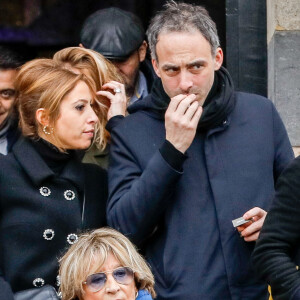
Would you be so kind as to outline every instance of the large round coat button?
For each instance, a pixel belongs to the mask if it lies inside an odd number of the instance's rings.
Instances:
[[[64,196],[66,200],[70,201],[74,199],[75,199],[75,195],[74,191],[70,190],[66,190],[64,193]]]
[[[78,240],[78,236],[76,234],[72,233],[68,235],[67,238],[67,242],[72,245],[73,244],[75,244]]]
[[[52,240],[53,239],[55,234],[54,231],[55,230],[50,229],[46,229],[43,234],[44,239],[48,240]]]
[[[51,190],[47,187],[44,186],[39,189],[41,195],[45,197],[47,197],[51,194]]]
[[[44,279],[40,278],[37,278],[33,280],[33,285],[36,287],[40,287],[44,286],[45,282]]]
[[[60,282],[60,278],[59,274],[56,278],[56,284],[59,288],[60,287],[61,281]]]

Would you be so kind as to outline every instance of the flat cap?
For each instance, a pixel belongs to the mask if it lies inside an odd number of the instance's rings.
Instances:
[[[80,39],[84,47],[97,51],[107,58],[115,60],[124,60],[130,56],[133,51],[137,50],[144,40],[145,38],[145,32],[142,24],[139,18],[130,12],[114,7],[99,10],[88,17],[85,21],[81,30]]]

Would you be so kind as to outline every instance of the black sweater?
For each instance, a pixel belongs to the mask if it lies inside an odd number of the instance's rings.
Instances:
[[[282,300],[287,299],[300,300],[300,274],[296,267],[300,262],[300,203],[300,156],[290,163],[290,164],[282,174],[277,182],[276,189],[277,190],[273,204],[267,216],[253,255],[253,261],[258,272],[271,286],[274,300]]]

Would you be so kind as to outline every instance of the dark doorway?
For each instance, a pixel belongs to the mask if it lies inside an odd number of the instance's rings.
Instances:
[[[41,52],[47,49],[51,52],[66,46],[76,46],[79,42],[79,34],[82,24],[87,16],[99,9],[114,6],[133,12],[140,17],[146,30],[149,21],[158,10],[161,10],[166,0],[146,0],[142,1],[134,0],[128,0],[124,1],[118,0],[76,0],[78,1],[70,0],[1,0],[0,11],[0,39],[0,43],[14,43],[19,42],[26,43]],[[196,1],[183,1],[183,2],[200,4],[206,7],[210,14],[217,24],[219,34],[223,50],[226,50],[226,36],[225,1],[209,0]]]

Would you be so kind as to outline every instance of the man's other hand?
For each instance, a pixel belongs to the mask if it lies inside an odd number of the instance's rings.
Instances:
[[[250,222],[246,223],[241,226],[237,227],[237,228],[240,233],[241,237],[243,237],[245,241],[249,242],[258,240],[259,235],[262,227],[267,213],[266,211],[258,207],[254,207],[248,211],[242,217],[246,220],[250,220]]]

